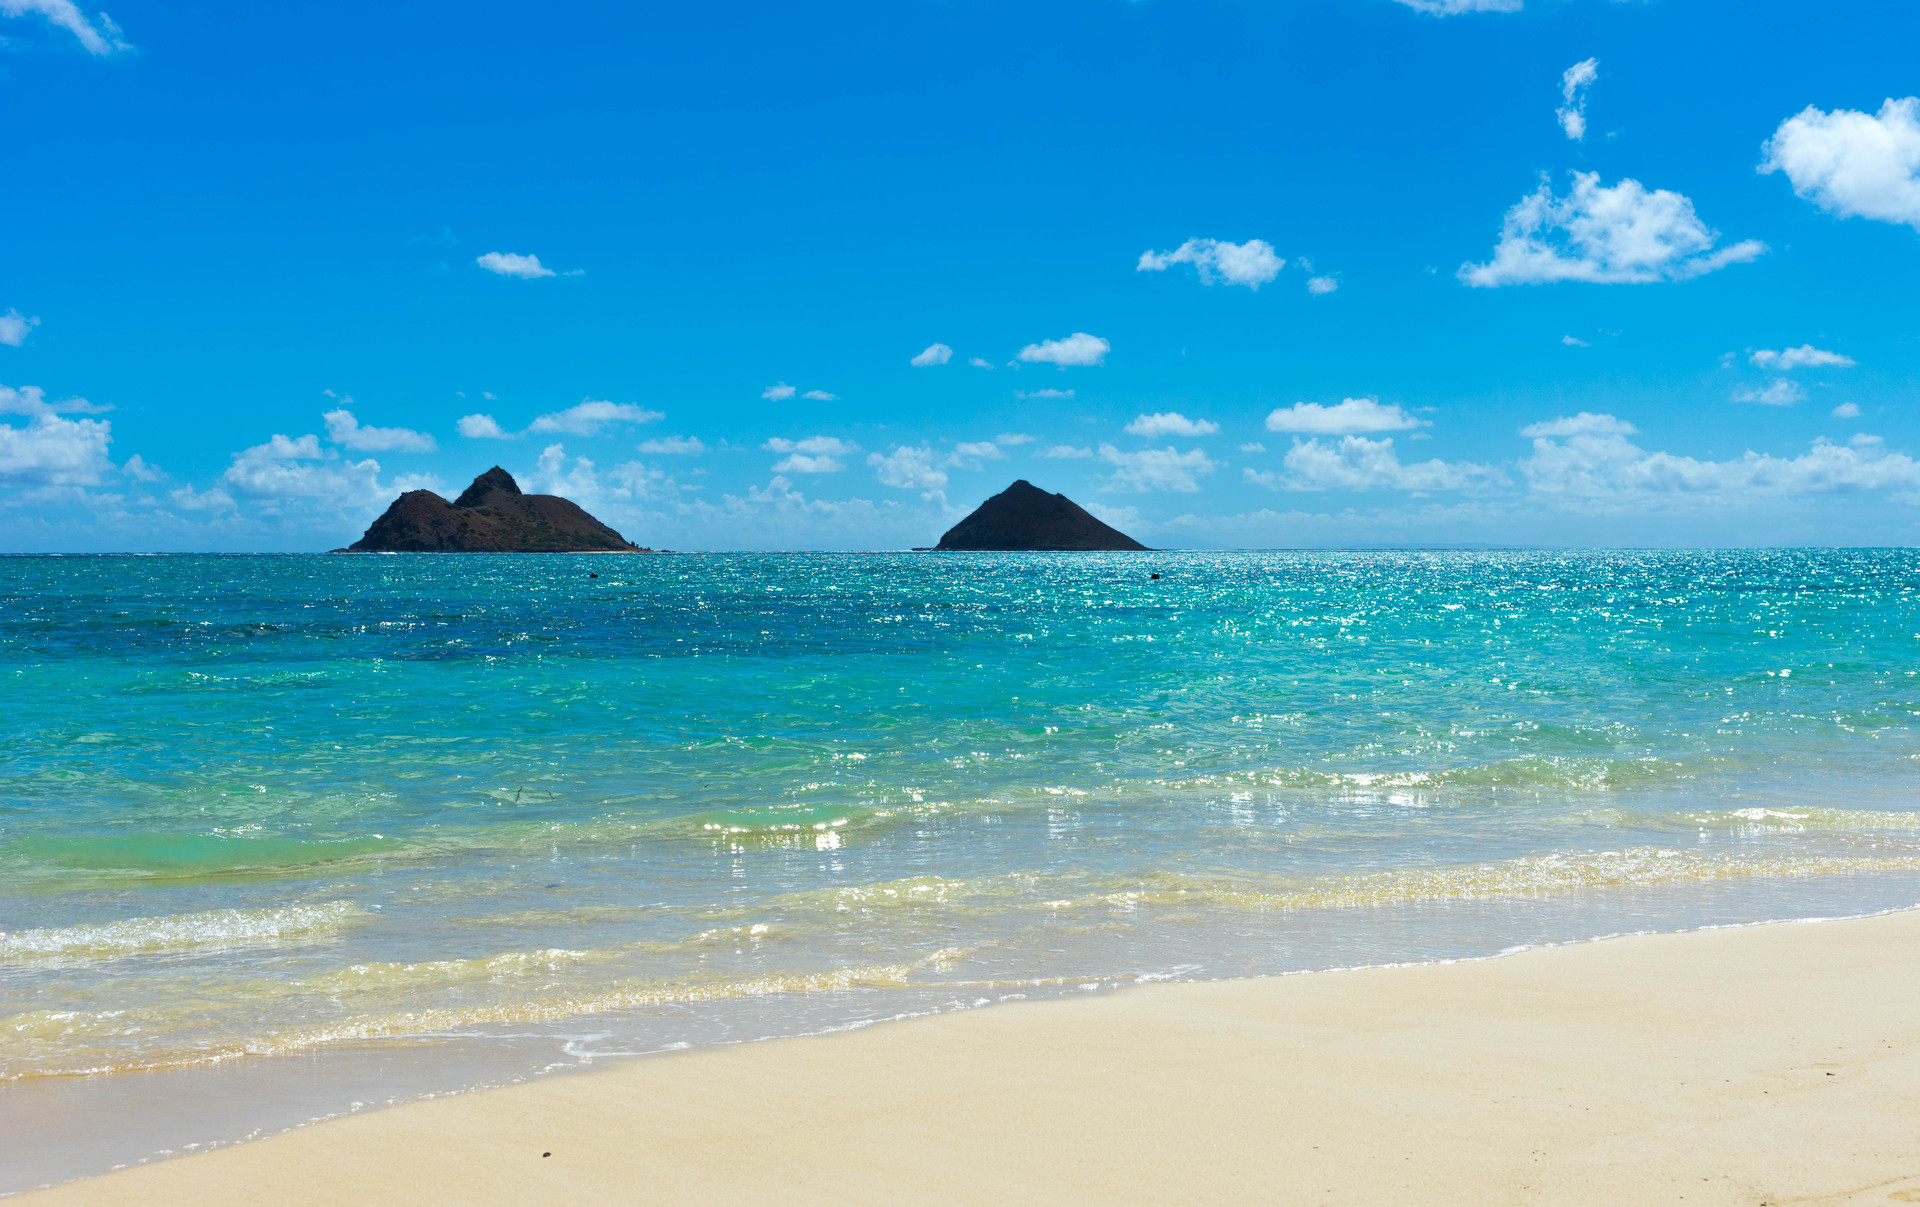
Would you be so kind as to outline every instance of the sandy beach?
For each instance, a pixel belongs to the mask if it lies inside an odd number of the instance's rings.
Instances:
[[[1481,961],[1196,984],[1151,985],[1095,997],[1002,1006],[831,1035],[629,1060],[599,1072],[411,1104],[24,1195],[37,1204],[884,1203],[966,1200],[1029,1203],[1896,1203],[1920,1198],[1920,911],[1871,918],[1623,938]]]

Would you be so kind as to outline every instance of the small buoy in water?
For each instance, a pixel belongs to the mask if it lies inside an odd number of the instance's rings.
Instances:
[[[1163,576],[1159,573],[1152,573],[1150,577],[1155,580],[1159,579]]]

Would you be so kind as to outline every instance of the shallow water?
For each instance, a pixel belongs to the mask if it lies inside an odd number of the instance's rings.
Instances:
[[[392,1098],[501,1081],[617,1053],[792,1033],[1148,978],[1225,976],[1472,955],[1625,931],[1871,911],[1919,902],[1920,556],[1908,551],[1821,552],[228,557],[0,558],[0,1050],[0,1114],[17,1122],[68,1120],[35,1157],[0,1158],[2,1190]]]

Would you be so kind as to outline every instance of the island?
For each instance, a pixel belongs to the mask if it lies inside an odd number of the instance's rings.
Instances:
[[[983,502],[975,511],[946,532],[934,550],[939,551],[1144,551],[1147,547],[1104,523],[1061,494],[1045,492],[1023,479]]]
[[[339,552],[368,553],[391,552],[653,552],[631,543],[571,501],[554,495],[524,494],[511,474],[498,465],[481,474],[452,504],[431,490],[405,491],[371,526],[359,541]]]

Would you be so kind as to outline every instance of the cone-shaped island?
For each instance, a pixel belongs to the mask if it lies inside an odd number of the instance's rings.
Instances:
[[[404,492],[347,552],[644,552],[574,503],[558,496],[523,494],[513,477],[498,465],[479,476],[452,504],[430,490]]]
[[[1017,480],[1006,490],[986,500],[974,512],[950,529],[935,548],[944,551],[1067,551],[1144,550],[1148,547],[1102,522],[1063,495],[1047,493],[1024,480]]]

